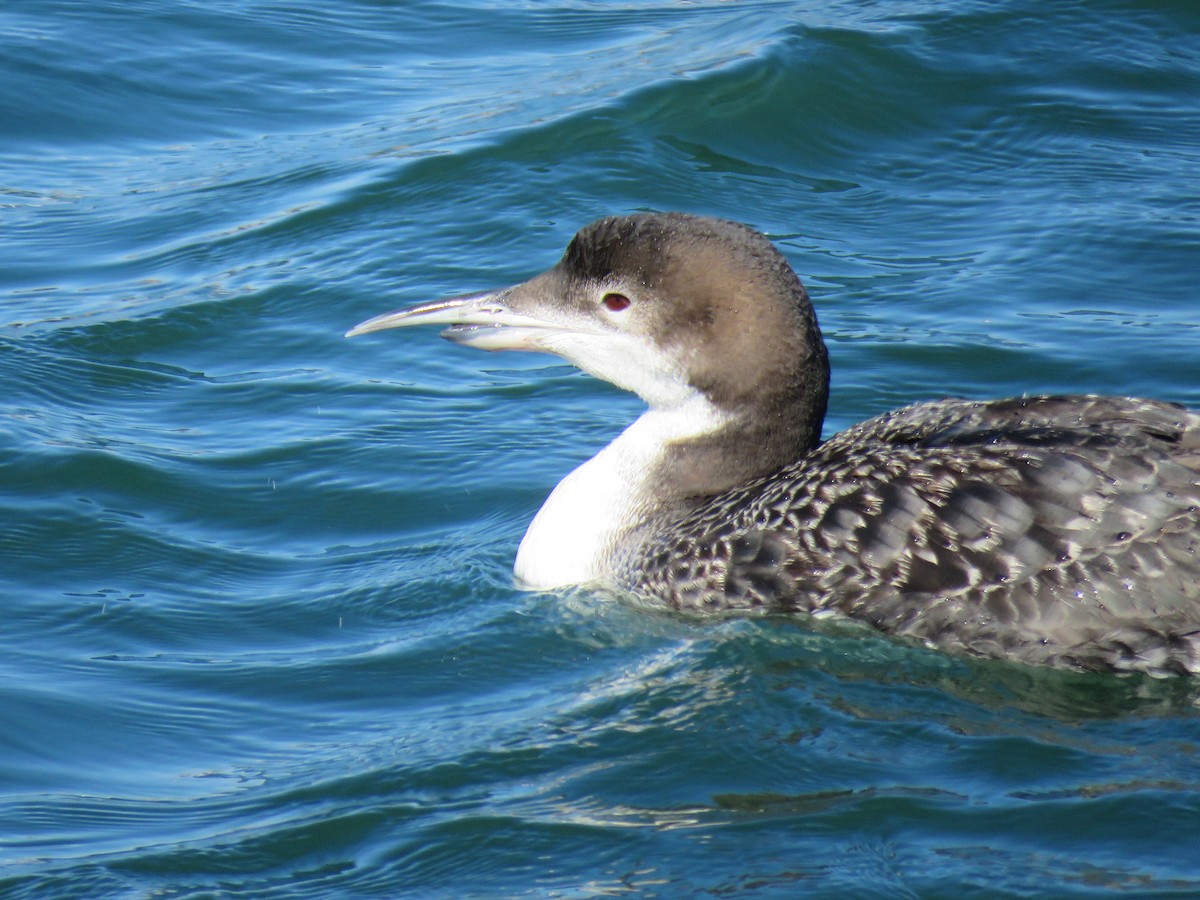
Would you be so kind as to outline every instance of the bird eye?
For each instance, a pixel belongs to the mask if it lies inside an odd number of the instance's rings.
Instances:
[[[617,293],[608,293],[603,297],[601,302],[605,308],[612,312],[619,312],[624,310],[631,306],[632,301],[627,296]]]

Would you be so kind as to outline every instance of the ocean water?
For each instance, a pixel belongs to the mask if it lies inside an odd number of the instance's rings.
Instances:
[[[366,317],[425,299],[514,282],[552,264],[576,228],[603,214],[672,208],[739,219],[770,233],[811,289],[831,351],[835,381],[827,432],[915,399],[1066,391],[1146,395],[1200,407],[1200,12],[1193,0],[552,1],[19,0],[0,8],[0,897],[23,898],[1194,896],[1200,894],[1200,687],[1188,680],[1074,674],[944,657],[863,632],[780,618],[693,620],[582,592],[527,595],[511,588],[510,561],[527,522],[555,482],[636,416],[640,402],[547,357],[471,353],[420,329],[345,341],[343,331]]]

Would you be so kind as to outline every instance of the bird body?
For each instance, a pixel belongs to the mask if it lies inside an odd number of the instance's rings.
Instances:
[[[1119,398],[1066,396],[983,402],[945,400],[911,406],[851,427],[779,473],[702,504],[666,528],[654,529],[623,561],[622,581],[633,590],[687,609],[768,607],[847,616],[945,650],[1079,668],[1175,672],[1200,671],[1200,415],[1170,404]]]
[[[547,351],[642,397],[650,408],[612,443],[563,479],[534,519],[518,551],[514,573],[522,586],[546,590],[574,584],[603,584],[692,612],[762,609],[845,616],[946,651],[1091,670],[1200,673],[1200,415],[1175,404],[1116,397],[1050,396],[979,402],[953,399],[916,404],[866,421],[820,443],[829,379],[828,355],[806,292],[783,256],[759,232],[724,220],[670,213],[605,218],[579,231],[556,267],[514,288],[446,300],[370,319],[349,334],[417,324],[449,324],[444,336],[471,347]]]

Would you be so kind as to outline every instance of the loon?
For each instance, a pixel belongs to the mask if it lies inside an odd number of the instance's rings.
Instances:
[[[560,481],[533,520],[518,549],[514,569],[518,585],[537,591],[589,584],[616,589],[684,611],[765,610],[848,617],[895,636],[951,653],[1089,671],[1200,674],[1200,414],[1167,402],[1107,396],[1032,396],[984,402],[956,399],[917,403],[877,417],[820,441],[830,382],[827,351],[808,295],[788,262],[764,235],[739,223],[681,213],[643,213],[604,218],[579,230],[555,266],[515,287],[455,297],[370,318],[346,334],[437,323],[456,344],[489,350],[540,351],[558,355],[584,371],[640,396],[649,408],[615,440]]]

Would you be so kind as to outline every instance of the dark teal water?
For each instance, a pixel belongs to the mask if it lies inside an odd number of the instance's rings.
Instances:
[[[18,1],[0,8],[0,896],[19,898],[798,896],[1200,895],[1200,688],[1187,681],[1076,675],[951,659],[846,629],[782,620],[688,621],[586,594],[524,595],[509,587],[510,562],[524,526],[554,482],[635,416],[639,402],[547,358],[472,354],[419,331],[346,341],[341,333],[365,317],[423,299],[512,282],[551,264],[576,228],[599,215],[650,207],[741,218],[770,233],[811,288],[832,351],[835,385],[828,431],[917,398],[1071,391],[1148,395],[1200,407],[1200,8],[1191,0],[1144,2],[508,2]]]

